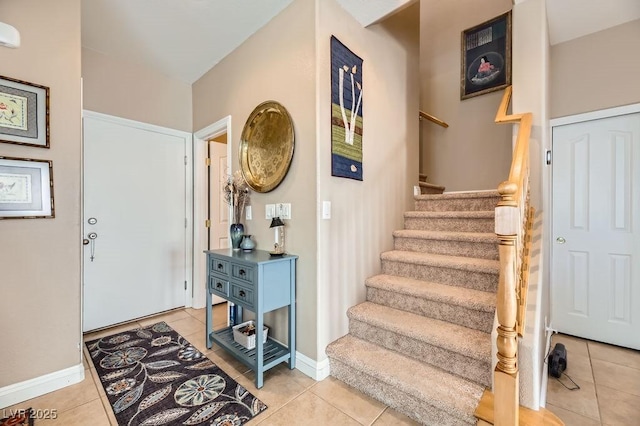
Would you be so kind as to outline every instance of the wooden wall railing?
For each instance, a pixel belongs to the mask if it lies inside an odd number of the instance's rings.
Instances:
[[[529,113],[507,115],[512,92],[512,87],[507,87],[495,118],[496,123],[510,123],[519,124],[518,133],[508,180],[501,183],[498,188],[501,198],[496,208],[495,229],[499,242],[500,272],[496,307],[498,320],[497,355],[498,360],[494,373],[494,424],[500,426],[513,426],[519,424],[519,378],[517,357],[518,339],[524,329],[524,321],[528,283],[531,233],[534,211],[529,202],[529,142],[533,115]]]
[[[445,128],[448,128],[449,126],[446,122],[432,115],[422,111],[419,111],[419,119],[425,119],[441,126]]]

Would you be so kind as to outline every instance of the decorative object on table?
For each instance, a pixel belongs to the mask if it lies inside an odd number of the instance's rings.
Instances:
[[[363,83],[363,60],[352,52],[336,38],[332,35],[331,40],[331,99],[332,105],[331,132],[332,176],[349,178],[363,181],[363,156],[362,145],[363,123],[362,101]]]
[[[229,325],[232,326],[236,325],[237,319],[237,306],[232,302],[228,302],[229,314]]]
[[[462,31],[461,40],[461,100],[503,89],[511,84],[511,11],[483,23]]]
[[[245,234],[240,244],[240,248],[244,251],[252,251],[256,246],[256,244],[251,235],[247,235]]]
[[[285,226],[283,221],[278,217],[273,217],[270,226],[270,228],[274,229],[274,250],[269,253],[272,255],[281,255],[285,254]]]
[[[267,101],[258,105],[251,113],[246,122],[241,135],[239,157],[242,173],[249,186],[257,192],[265,193],[273,190],[280,184],[288,172],[294,152],[295,138],[293,123],[290,115],[283,105],[275,101]]]
[[[244,234],[244,227],[241,221],[244,214],[244,210],[250,199],[250,189],[241,172],[238,169],[232,176],[228,176],[223,188],[224,201],[231,206],[233,211],[232,216],[234,222],[230,226],[230,237],[233,249],[238,250]]]
[[[256,339],[255,322],[251,320],[251,321],[244,322],[233,327],[232,327],[234,339],[235,342],[241,345],[247,349],[251,349],[255,348],[256,344]],[[267,326],[263,326],[263,343],[266,343],[269,329]]]
[[[226,424],[241,425],[248,421],[268,407],[230,377],[163,321],[147,327],[122,332],[85,343],[119,425],[134,425],[184,424],[191,425]]]
[[[49,87],[7,77],[0,76],[0,142],[4,142],[31,146],[45,148],[49,148]]]
[[[234,223],[230,225],[230,237],[232,245],[232,249],[236,250],[240,249],[240,245],[244,235],[244,225],[241,223]]]
[[[53,186],[52,161],[7,157],[0,157],[0,219],[21,218],[55,218]]]

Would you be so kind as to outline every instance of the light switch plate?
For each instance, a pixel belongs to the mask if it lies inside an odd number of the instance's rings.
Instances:
[[[289,203],[283,203],[282,205],[281,218],[284,219],[291,219],[291,204]]]
[[[331,202],[329,201],[323,201],[322,206],[322,218],[325,219],[331,219]]]
[[[269,204],[265,205],[265,218],[268,219],[273,219],[271,218],[275,217],[275,204]]]
[[[245,211],[246,216],[246,220],[252,220],[252,209],[250,205],[247,205]]]

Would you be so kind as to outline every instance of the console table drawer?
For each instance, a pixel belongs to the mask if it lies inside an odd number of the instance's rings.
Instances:
[[[242,286],[231,283],[230,286],[230,297],[243,306],[250,310],[254,309],[255,302],[254,301],[254,294],[253,290]]]
[[[231,278],[236,279],[246,282],[245,283],[253,284],[253,267],[239,264],[235,264],[231,263]]]
[[[219,278],[215,276],[209,276],[209,291],[220,296],[225,297],[229,295],[229,282],[225,280]]]
[[[213,257],[211,257],[209,261],[210,263],[210,271],[229,276],[229,263],[228,261]]]

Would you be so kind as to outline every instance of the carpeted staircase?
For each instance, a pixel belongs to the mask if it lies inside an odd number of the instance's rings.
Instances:
[[[498,258],[497,239],[494,233],[494,209],[499,199],[498,192],[488,191],[415,196],[415,211],[405,212],[405,229],[393,232],[395,250],[381,254],[382,274],[366,279],[367,301],[349,309],[349,334],[331,343],[326,350],[330,363],[330,374],[425,425],[450,425],[475,424],[474,412],[485,387],[491,387],[491,330],[493,326],[498,275]]]

